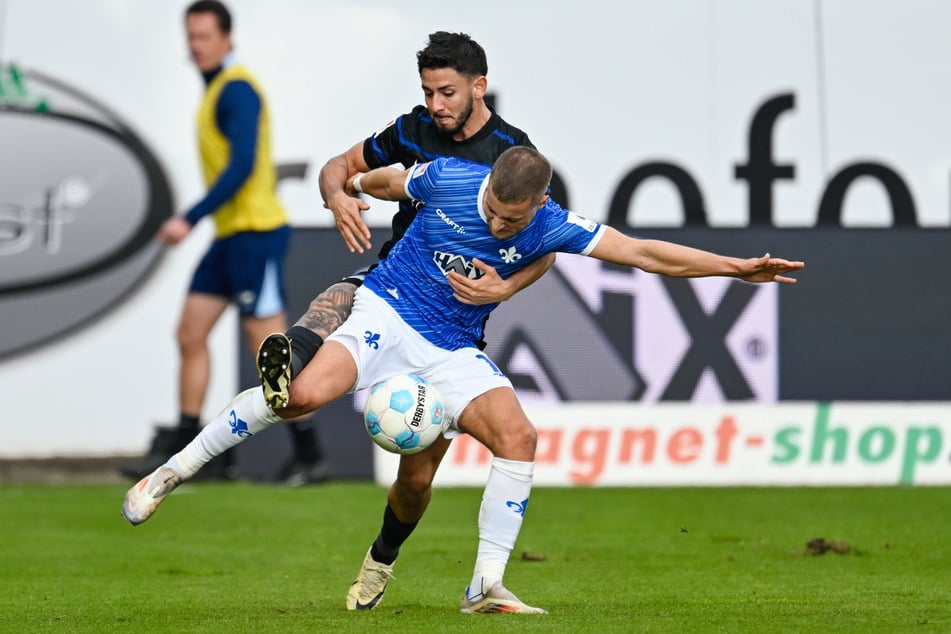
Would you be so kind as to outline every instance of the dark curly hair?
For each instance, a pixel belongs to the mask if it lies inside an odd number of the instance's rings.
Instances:
[[[439,31],[430,34],[427,46],[417,53],[418,69],[421,74],[424,69],[434,69],[451,68],[466,77],[475,77],[487,75],[487,63],[485,51],[480,45],[467,34]]]

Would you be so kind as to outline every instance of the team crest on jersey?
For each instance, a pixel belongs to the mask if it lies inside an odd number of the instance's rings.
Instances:
[[[517,253],[515,245],[507,249],[500,249],[499,253],[504,263],[511,263],[516,261],[522,259],[522,254]]]
[[[484,274],[481,270],[474,266],[471,262],[466,260],[462,256],[436,251],[433,258],[438,267],[447,275],[449,272],[454,271],[461,275],[474,280],[481,278]]]

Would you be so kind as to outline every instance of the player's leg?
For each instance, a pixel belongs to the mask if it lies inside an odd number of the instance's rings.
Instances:
[[[282,407],[289,402],[289,384],[312,359],[327,337],[335,331],[351,314],[355,292],[362,279],[358,277],[352,277],[336,283],[321,293],[310,302],[307,310],[286,333],[274,332],[264,340],[257,355],[257,367],[267,401],[275,407]]]
[[[167,462],[130,489],[125,496],[122,512],[126,519],[134,525],[146,521],[155,511],[163,500],[182,482],[190,478],[214,457],[261,432],[278,422],[310,413],[341,396],[351,389],[357,378],[356,363],[348,350],[338,343],[332,342],[323,348],[294,384],[297,406],[276,412],[268,406],[260,389],[252,387],[238,395],[215,417],[202,430],[186,447],[170,458]]]
[[[215,456],[253,436],[277,422],[288,420],[308,414],[348,392],[356,380],[357,374],[356,365],[348,350],[339,344],[323,346],[314,363],[309,365],[293,386],[296,405],[286,409],[272,410],[264,400],[263,394],[258,388],[252,388],[241,393],[217,416],[209,422],[198,436],[166,464],[180,474],[183,479],[190,477]]]
[[[432,484],[436,471],[450,444],[451,440],[441,437],[433,445],[420,453],[401,456],[396,480],[390,487],[380,532],[368,551],[358,574],[348,591],[346,604],[347,610],[363,610],[375,608],[381,601],[401,546],[415,529],[431,499]]]
[[[282,467],[280,471],[280,479],[290,485],[300,485],[325,481],[330,477],[330,465],[325,459],[318,435],[313,423],[312,416],[308,415],[288,421],[287,429],[291,440],[293,454]],[[265,318],[249,317],[242,318],[242,324],[253,356],[260,352],[262,342],[272,333],[284,330],[286,326],[284,313]]]
[[[521,407],[512,387],[500,387],[488,391],[471,401],[458,419],[458,429],[471,435],[492,451],[493,458],[479,513],[479,544],[473,577],[463,597],[460,610],[465,613],[494,613],[498,612],[545,613],[542,609],[527,605],[506,589],[503,583],[504,572],[521,528],[530,495],[534,465],[534,456],[537,434]]]
[[[164,499],[180,484],[193,476],[214,457],[282,420],[265,403],[261,391],[257,388],[251,388],[236,396],[217,416],[213,417],[197,436],[181,450],[131,488],[123,499],[122,515],[135,526],[149,519]]]

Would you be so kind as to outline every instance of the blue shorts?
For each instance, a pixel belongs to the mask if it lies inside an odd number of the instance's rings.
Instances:
[[[286,294],[284,286],[284,262],[291,236],[291,226],[285,226],[269,232],[242,232],[214,241],[208,251],[201,260],[193,276],[188,292],[209,294],[227,298],[237,304],[241,316],[262,318],[276,315],[286,309]]]

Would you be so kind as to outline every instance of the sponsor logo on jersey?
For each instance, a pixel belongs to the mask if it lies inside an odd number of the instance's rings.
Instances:
[[[440,209],[437,208],[435,213],[448,225],[454,229],[458,234],[464,234],[466,233],[464,228],[449,217]]]
[[[474,280],[481,278],[485,274],[462,256],[435,251],[433,259],[442,272],[447,275],[450,271],[454,271],[461,275]]]

